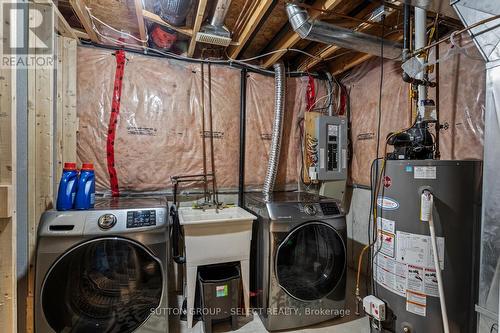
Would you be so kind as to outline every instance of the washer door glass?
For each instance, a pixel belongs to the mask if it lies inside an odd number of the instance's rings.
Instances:
[[[346,258],[344,243],[334,228],[324,222],[308,222],[293,230],[280,244],[276,253],[276,274],[279,285],[291,296],[302,301],[311,301],[323,298],[334,290],[344,273]]]
[[[162,294],[162,268],[159,260],[140,244],[123,238],[101,238],[84,243],[74,248],[59,258],[46,275],[42,291],[42,305],[44,314],[49,325],[57,332],[132,332],[148,318],[152,310],[159,306]]]

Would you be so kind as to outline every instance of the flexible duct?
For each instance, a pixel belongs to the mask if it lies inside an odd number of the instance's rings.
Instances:
[[[175,26],[180,26],[184,24],[187,15],[191,6],[192,0],[160,0],[160,16],[166,21],[171,24]]]
[[[328,102],[328,114],[329,116],[333,116],[334,109],[333,107],[334,99],[335,95],[334,97],[333,77],[331,73],[330,72],[326,72],[326,75],[328,79],[327,92],[328,97],[329,95]]]
[[[283,125],[284,112],[285,94],[285,69],[283,63],[278,63],[274,65],[275,75],[275,111],[273,123],[272,134],[271,148],[269,156],[268,166],[263,189],[263,193],[267,194],[271,193],[274,189],[278,168],[281,144]]]
[[[307,11],[297,5],[290,3],[286,5],[286,9],[289,21],[293,29],[301,38],[328,44],[333,44],[340,47],[354,50],[378,56],[380,56],[382,39],[378,37],[344,28],[318,20],[311,19]],[[383,58],[394,59],[401,59],[402,48],[402,44],[384,39]]]

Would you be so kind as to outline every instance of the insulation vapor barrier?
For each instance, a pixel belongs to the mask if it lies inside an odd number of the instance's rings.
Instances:
[[[485,87],[485,66],[478,53],[472,48],[468,55],[457,52],[448,52],[451,48],[450,44],[441,44],[440,49],[440,123],[445,126],[440,132],[440,143],[441,159],[446,160],[471,159],[482,159],[483,153]],[[370,165],[376,157],[380,71],[380,58],[376,58],[354,68],[342,81],[350,91],[351,137],[353,149],[351,168],[351,180],[353,184],[370,186]],[[389,134],[410,126],[414,117],[409,111],[408,93],[408,85],[401,80],[401,62],[386,60],[384,64],[382,91],[380,146],[378,156],[383,157],[386,139]],[[429,98],[435,99],[435,88],[429,88]],[[431,73],[430,79],[435,80],[435,73]],[[388,146],[386,151],[392,151],[393,147]]]
[[[115,155],[114,164],[117,174],[120,192],[135,192],[164,191],[171,188],[170,176],[197,174],[203,173],[201,85],[201,65],[197,64],[127,53],[122,86],[120,111],[116,128],[114,147]],[[109,50],[82,47],[78,49],[78,108],[79,126],[77,148],[79,162],[95,162],[97,192],[109,192],[110,188],[106,150],[106,144],[113,92],[116,62],[113,52]],[[217,184],[221,190],[232,190],[238,187],[239,129],[240,106],[240,70],[224,66],[212,65],[212,88],[213,130]],[[247,86],[246,170],[245,181],[247,189],[260,189],[264,181],[270,147],[274,105],[274,77],[249,72]],[[279,168],[275,189],[296,189],[300,166],[300,121],[306,107],[306,94],[308,77],[287,78],[284,126]],[[207,152],[207,173],[211,170],[209,154],[210,146],[208,90],[208,65],[205,65],[205,132]],[[318,96],[325,95],[325,83],[317,80]],[[202,188],[202,184],[183,184],[183,188]]]

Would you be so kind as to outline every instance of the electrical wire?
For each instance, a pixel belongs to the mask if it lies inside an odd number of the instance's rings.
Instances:
[[[323,96],[317,99],[310,107],[307,111],[308,112],[312,111],[313,107],[317,104],[318,104],[318,102],[324,99],[328,98],[333,95],[333,88],[330,93]]]
[[[97,29],[94,21],[96,21],[119,34],[128,36],[140,43],[147,43],[149,39],[149,35],[145,41],[133,35],[119,30],[106,23],[92,14],[91,8],[85,6],[85,7],[92,21],[92,28],[99,36],[120,46],[127,46],[140,49],[149,50],[165,56],[180,60],[191,60],[193,59],[170,52],[166,52],[143,45],[137,45],[128,43],[103,34]],[[247,63],[276,53],[296,52],[307,56],[318,61],[328,61],[349,53],[354,51],[348,51],[326,58],[319,57],[302,50],[293,48],[284,48],[262,54],[254,57],[243,59],[236,59],[232,58],[227,54],[227,50],[224,51],[228,60],[211,60],[212,63],[221,64],[228,64],[235,63],[242,64],[251,68],[269,73],[274,73],[274,71],[268,70],[256,65]],[[305,73],[300,71],[290,72],[288,73]]]
[[[126,45],[130,47],[147,49],[163,55],[172,57],[179,60],[191,59],[191,58],[182,56],[171,52],[165,52],[147,46],[131,44],[103,34],[97,29],[94,20],[109,28],[117,33],[126,35],[141,43],[145,43],[149,40],[142,40],[128,33],[120,31],[104,22],[92,14],[90,8],[85,7],[91,19],[93,30],[101,37],[118,45]],[[322,59],[304,51],[298,49],[289,48],[285,49],[281,49],[270,52],[254,57],[240,60],[231,58],[226,54],[226,55],[229,60],[211,60],[212,63],[224,64],[239,63],[252,68],[265,71],[271,73],[275,73],[272,71],[263,69],[262,67],[251,64],[248,64],[249,61],[259,59],[275,53],[292,51],[303,54],[318,60],[323,60]]]
[[[227,58],[232,61],[246,62],[259,59],[273,54],[280,53],[284,53],[290,51],[300,53],[319,61],[323,60],[322,58],[311,54],[305,51],[299,49],[291,48],[283,48],[285,49],[280,49],[272,51],[262,54],[249,58],[241,59],[236,59],[232,58],[227,55],[227,51],[226,54]]]
[[[147,43],[150,36],[146,35],[146,38],[147,36],[146,40],[141,40],[143,39],[138,38],[131,34],[123,31],[120,31],[104,22],[95,16],[91,13],[91,8],[85,6],[85,8],[87,11],[92,20],[94,20],[105,26],[115,32],[121,35],[125,35],[130,37],[135,40],[141,43]],[[94,23],[93,24],[95,27]]]
[[[358,298],[360,297],[359,290],[360,277],[363,257],[366,251],[371,252],[369,251],[374,244],[370,230],[372,222],[375,231],[377,227],[376,201],[378,197],[378,180],[376,180],[375,192],[372,196],[372,201],[370,207],[370,215],[373,208],[373,220],[370,224],[370,220],[369,218],[368,237],[368,243],[361,251],[358,258],[358,263],[356,279],[356,283],[355,296],[358,302],[359,302]],[[381,104],[382,96],[383,74],[383,53],[384,47],[383,38],[381,38],[380,57],[381,61],[381,65],[379,91],[378,119],[378,129],[377,140],[376,159],[380,158],[379,157],[380,131],[381,129]],[[369,254],[367,264],[367,268],[372,268],[371,263],[370,255]],[[385,14],[382,18],[383,22],[385,19]],[[368,270],[367,275],[371,274]],[[382,31],[382,36],[384,35],[384,31]],[[378,163],[377,166],[378,169]],[[373,186],[372,189],[373,192]]]

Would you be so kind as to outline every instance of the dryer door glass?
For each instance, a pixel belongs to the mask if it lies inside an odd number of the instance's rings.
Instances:
[[[151,310],[159,306],[162,294],[163,283],[162,270],[160,261],[142,245],[126,239],[116,238],[102,238],[86,242],[77,246],[59,258],[46,275],[42,289],[42,305],[44,314],[49,325],[57,332],[132,332],[144,322],[151,314]]]
[[[310,222],[300,226],[292,231],[279,245],[276,253],[275,264],[276,276],[281,287],[291,296],[299,300],[310,301],[321,299],[333,291],[343,276],[346,262],[346,256],[344,242],[334,228],[324,222]]]

